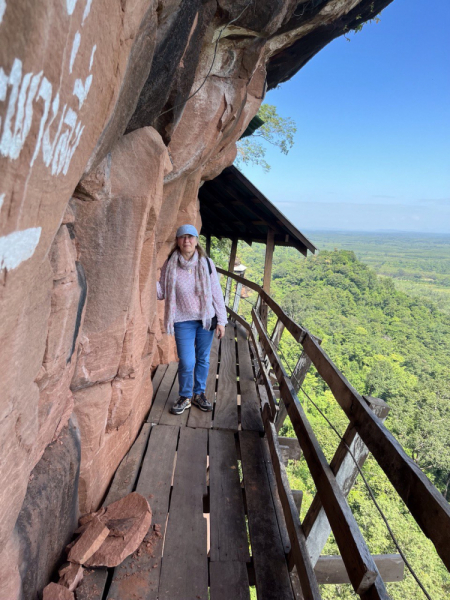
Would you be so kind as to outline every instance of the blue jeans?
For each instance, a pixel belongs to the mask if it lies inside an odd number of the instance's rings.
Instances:
[[[178,376],[179,382],[179,395],[191,398],[193,393],[199,394],[205,391],[207,378],[209,369],[209,357],[214,334],[214,330],[210,331],[203,329],[202,322],[198,320],[193,320],[189,321],[179,322],[174,323],[174,329],[177,351],[179,358]]]

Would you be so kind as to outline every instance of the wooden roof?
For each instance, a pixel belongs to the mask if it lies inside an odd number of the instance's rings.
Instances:
[[[236,167],[231,166],[227,168],[217,177],[213,180],[205,182],[199,191],[200,209],[202,220],[202,234],[222,238],[241,239],[250,244],[253,242],[266,243],[269,226],[274,231],[275,245],[295,247],[306,256],[308,250],[314,254],[316,248]]]

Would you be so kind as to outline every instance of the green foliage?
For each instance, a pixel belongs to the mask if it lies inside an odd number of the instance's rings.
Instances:
[[[373,269],[359,261],[352,250],[330,250],[304,259],[293,249],[277,247],[274,254],[272,294],[288,314],[303,326],[322,339],[322,346],[359,393],[382,397],[391,408],[386,424],[413,459],[445,496],[450,499],[450,333],[450,318],[428,299],[409,296],[398,290],[390,277],[379,277]],[[450,597],[450,577],[430,542],[426,539],[376,462],[370,457],[364,467],[365,474],[404,551],[434,599]],[[349,497],[349,503],[372,553],[393,553],[397,551],[362,482],[358,480]],[[349,422],[330,391],[315,371],[311,370],[302,386],[342,435]],[[299,397],[326,456],[330,461],[339,441],[322,417],[301,392]],[[291,461],[288,469],[292,488],[304,490],[303,518],[316,491],[305,461]],[[241,244],[237,255],[247,267],[246,276],[253,281],[262,282],[265,246],[256,244],[251,248]],[[423,594],[408,572],[404,582],[387,585],[393,600],[422,600]],[[280,351],[288,371],[294,367],[300,348],[286,331],[280,343]],[[339,598],[345,600],[357,597],[349,585],[323,586],[323,599]],[[339,553],[332,536],[324,551],[325,555]],[[288,420],[282,431],[283,435],[294,436],[292,426]],[[241,302],[240,312],[249,317],[248,302]],[[396,260],[403,259],[399,248]],[[423,251],[423,260],[431,260]],[[410,263],[403,266],[414,271]],[[248,299],[254,303],[254,294]]]
[[[320,248],[330,250],[338,247],[354,251],[357,258],[375,269],[378,274],[391,277],[394,282],[396,289],[403,291],[409,295],[431,300],[438,309],[450,314],[450,236],[441,234],[426,234],[398,233],[394,234],[380,233],[366,233],[362,234],[339,232],[328,233],[324,232],[315,232],[314,237],[316,243]]]
[[[267,104],[262,104],[258,112],[258,116],[264,121],[264,124],[250,136],[238,142],[237,147],[238,152],[235,164],[238,166],[243,165],[257,165],[262,167],[265,172],[270,171],[270,166],[265,159],[266,153],[266,144],[276,145],[283,154],[288,154],[294,143],[294,136],[297,130],[295,123],[292,118],[284,118],[279,116],[275,106]]]
[[[376,11],[374,2],[372,2],[369,8],[370,9],[370,13],[368,17],[364,19],[361,14],[356,16],[356,23],[352,28],[344,27],[344,36],[348,42],[352,41],[346,35],[351,29],[355,34],[363,30],[364,26],[370,23],[374,23],[376,24],[380,23],[381,19],[380,20],[381,10],[378,14]]]

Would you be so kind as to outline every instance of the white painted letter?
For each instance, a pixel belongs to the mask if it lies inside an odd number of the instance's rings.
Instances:
[[[5,156],[9,156],[12,139],[11,124],[16,108],[16,103],[19,92],[19,88],[22,77],[22,63],[19,59],[15,59],[11,71],[8,82],[12,87],[6,117],[5,119],[3,133],[0,144],[0,153]]]
[[[71,15],[73,14],[77,1],[78,0],[66,0],[67,10],[68,14]]]
[[[72,73],[75,60],[76,57],[79,49],[81,38],[80,32],[78,31],[77,31],[74,38],[71,54],[70,61],[69,69],[70,73]]]
[[[91,8],[92,0],[87,0],[86,6],[84,11],[82,20],[82,24],[83,26],[86,19],[90,12]]]
[[[32,256],[38,244],[41,233],[41,226],[20,231],[17,231],[5,236],[0,237],[0,269],[6,269],[11,270],[16,268],[23,262]]]
[[[5,10],[6,10],[6,0],[0,0],[0,23],[2,22]]]
[[[32,104],[37,92],[40,81],[42,77],[42,71],[31,79],[31,84],[28,89],[28,76],[31,76],[31,72],[24,77],[19,98],[18,107],[14,130],[14,135],[12,140],[9,154],[12,159],[17,159],[24,145],[32,124],[33,108]],[[28,95],[25,106],[25,96],[28,91]]]
[[[58,113],[59,107],[59,92],[53,101],[52,106],[52,117],[48,123],[45,130],[42,143],[44,162],[47,167],[50,165],[57,142],[62,128],[66,109],[67,105],[64,105],[61,116],[58,128],[54,138],[53,142],[51,142],[50,137],[50,128],[54,121]]]
[[[41,84],[38,95],[38,98],[42,98],[44,101],[44,108],[41,120],[38,136],[34,153],[31,161],[30,166],[33,166],[34,162],[38,155],[40,150],[45,125],[48,117],[50,106],[52,94],[52,86],[50,82],[44,77]]]
[[[79,144],[82,133],[83,133],[84,127],[85,126],[81,127],[81,122],[78,122],[75,132],[75,140],[72,146],[68,152],[66,158],[63,171],[64,175],[66,175],[68,171],[72,157],[75,151]]]
[[[77,115],[70,107],[65,114],[64,124],[68,125],[69,129],[60,135],[56,148],[53,155],[52,166],[52,175],[59,175],[63,169],[67,153],[69,149],[69,144],[75,128],[77,120]]]
[[[94,57],[97,47],[95,44],[92,49],[90,60],[89,69],[90,72],[92,69],[94,58]]]
[[[90,75],[86,78],[84,85],[81,79],[76,79],[74,87],[73,94],[78,97],[79,103],[80,110],[89,92],[91,86],[92,80],[92,75]]]

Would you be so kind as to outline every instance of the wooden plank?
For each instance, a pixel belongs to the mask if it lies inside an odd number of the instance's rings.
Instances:
[[[277,483],[270,452],[266,438],[264,438],[261,443],[265,466],[266,466],[267,474],[269,483],[274,507],[285,555],[289,555],[291,548],[291,544],[286,524],[283,508],[278,491]]]
[[[177,376],[174,382],[169,396],[164,407],[159,423],[160,425],[181,426],[186,426],[189,415],[191,409],[187,409],[180,415],[171,414],[170,410],[178,398],[179,396],[179,381]]]
[[[210,491],[210,561],[215,562],[241,561],[246,562],[250,561],[242,491],[239,476],[235,439],[233,432],[214,430],[209,432],[209,449],[210,463],[209,467]]]
[[[164,535],[168,511],[172,477],[179,431],[179,427],[161,426],[153,427],[136,490],[148,500],[152,510],[152,525],[143,542],[135,553],[125,559],[119,566],[115,568],[110,588],[107,596],[108,600],[128,600],[133,597],[149,600],[157,600],[158,593]]]
[[[210,364],[205,392],[206,396],[213,406],[214,405],[216,393],[216,388],[218,364],[218,358],[220,342],[216,335],[214,335],[210,356]],[[189,414],[187,424],[190,427],[198,428],[197,427],[209,429],[212,425],[212,411],[208,412],[202,411],[195,407],[194,407],[189,410]]]
[[[434,487],[426,476],[406,453],[400,444],[372,411],[364,400],[349,383],[336,367],[328,356],[308,333],[304,342],[304,347],[322,378],[329,386],[333,394],[351,422],[355,424],[358,433],[383,470],[425,534],[433,543],[444,564],[450,571],[450,506],[439,491]]]
[[[106,497],[103,506],[106,506],[120,499],[133,491],[135,486],[141,464],[142,458],[146,449],[150,433],[152,426],[148,423],[144,423],[139,434],[131,448],[122,461],[117,469]],[[77,600],[101,600],[107,579],[108,571],[105,567],[93,570],[85,570],[82,584],[76,589],[76,596]]]
[[[349,424],[331,462],[330,466],[345,497],[347,497],[359,474],[358,470],[347,448],[350,449],[361,469],[368,455],[369,451],[357,433],[353,424]],[[308,551],[314,566],[315,565],[325,545],[331,531],[330,526],[318,494],[316,494],[303,522],[303,526],[307,540]],[[389,411],[389,406],[380,399],[370,398],[367,401],[376,415],[384,421]]]
[[[250,324],[242,317],[236,313],[230,308],[226,307],[227,311],[232,319],[236,321],[238,323],[248,331],[250,332],[251,328]]]
[[[178,362],[171,362],[166,370],[163,378],[156,394],[153,400],[149,415],[147,418],[147,422],[158,423],[164,410],[164,408],[176,377],[178,369]]]
[[[83,578],[81,582],[74,592],[76,600],[102,600],[107,580],[108,572],[107,568],[98,568],[96,569],[84,569],[83,574]]]
[[[293,426],[300,443],[311,474],[332,528],[338,546],[348,571],[353,586],[356,593],[363,594],[370,591],[371,597],[388,599],[387,591],[378,573],[372,557],[350,509],[300,404],[290,381],[281,362],[268,337],[258,316],[253,310],[252,314],[260,337],[261,342],[269,357],[280,384],[280,392],[285,403]]]
[[[210,562],[210,600],[250,600],[250,595],[248,575],[246,563],[235,561],[229,561],[225,562]]]
[[[270,295],[263,290],[259,285],[253,282],[235,274],[220,268],[216,267],[217,271],[224,275],[231,277],[238,282],[240,282],[245,286],[258,292],[259,296],[269,307],[282,322],[297,342],[301,342],[306,334],[306,330],[299,325],[284,313],[283,309],[272,299]]]
[[[284,466],[282,460],[275,427],[273,423],[265,419],[265,427],[268,443],[269,450],[272,458],[272,463],[277,483],[278,491],[283,510],[291,547],[291,555],[299,576],[303,595],[305,600],[320,600],[321,596],[319,590],[313,567],[307,551],[306,540],[300,521],[298,510],[293,498]]]
[[[239,378],[241,401],[241,425],[243,430],[249,430],[264,431],[260,408],[260,404],[257,392],[250,355],[250,350],[247,338],[242,329],[243,328],[236,328],[239,368]]]
[[[256,582],[258,600],[293,599],[292,590],[282,542],[280,535],[265,464],[260,435],[256,432],[240,431],[239,438],[248,516],[249,528]]]
[[[213,419],[213,428],[226,429],[238,430],[237,393],[236,355],[235,344],[235,334],[234,325],[230,323],[226,326],[224,339],[223,337],[221,341],[221,353],[218,384],[214,414]]]
[[[315,569],[317,579],[320,584],[348,584],[350,581],[341,556],[321,556],[318,560]],[[394,554],[388,555],[374,555],[373,557],[382,578],[384,582],[397,582],[403,580],[404,576],[404,563],[400,555]]]
[[[159,386],[168,367],[168,364],[161,364],[159,365],[158,365],[153,375],[152,379],[153,393],[153,397],[155,396],[158,390]]]
[[[206,494],[207,445],[208,431],[204,429],[181,428],[180,436],[170,509],[164,548],[164,552],[159,591],[159,600],[185,600],[189,598],[200,600],[208,600],[207,524],[203,514],[203,499]]]

